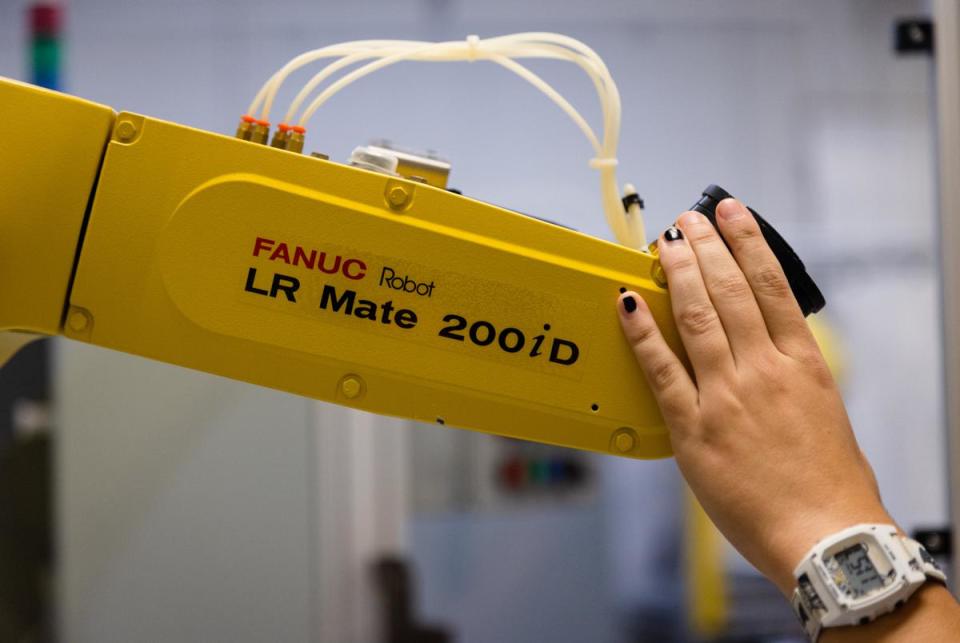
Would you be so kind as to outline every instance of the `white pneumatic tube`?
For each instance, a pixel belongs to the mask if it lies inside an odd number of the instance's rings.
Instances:
[[[334,95],[352,83],[375,71],[402,61],[446,62],[483,60],[495,63],[516,74],[541,91],[566,113],[587,138],[595,153],[589,164],[599,172],[602,204],[607,221],[618,242],[633,248],[644,248],[646,244],[642,210],[634,205],[628,212],[624,207],[617,184],[616,170],[621,111],[619,92],[605,64],[593,50],[573,38],[553,33],[531,32],[484,39],[469,35],[465,40],[433,43],[401,40],[370,40],[341,43],[306,52],[294,58],[272,75],[256,95],[247,113],[268,122],[278,89],[289,75],[302,67],[325,58],[336,59],[311,78],[295,97],[285,116],[284,124],[292,124],[300,113],[296,125],[304,128],[317,110]],[[526,58],[540,58],[569,61],[580,66],[593,82],[600,102],[603,123],[602,138],[598,138],[591,126],[573,106],[547,82],[517,61]],[[303,108],[308,98],[327,80],[338,72],[356,64],[360,66],[346,73],[323,89]]]

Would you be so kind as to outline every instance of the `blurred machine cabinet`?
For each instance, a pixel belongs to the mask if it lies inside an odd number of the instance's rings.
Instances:
[[[939,142],[939,204],[940,208],[943,316],[947,419],[949,456],[949,481],[952,524],[954,593],[958,592],[956,579],[960,577],[960,498],[960,398],[960,293],[960,252],[957,247],[960,240],[960,183],[956,180],[960,172],[960,2],[956,0],[935,0],[933,4],[936,29],[937,51],[935,58],[937,88],[936,92]]]
[[[417,473],[410,479],[413,510],[418,516],[447,512],[490,512],[569,507],[587,507],[600,501],[596,462],[603,460],[592,454],[565,448],[464,431],[443,429],[429,425],[419,425],[410,437],[411,467]]]
[[[384,419],[229,380],[74,343],[58,342],[56,356],[59,561],[61,565],[59,632],[70,643],[128,641],[304,641],[378,642],[379,607],[371,569],[377,557],[402,550],[405,524],[405,430]]]
[[[79,642],[163,640],[310,641],[314,562],[311,474],[310,409],[307,400],[76,343],[58,342],[56,375],[59,479],[59,545],[62,578],[60,629],[63,640]]]

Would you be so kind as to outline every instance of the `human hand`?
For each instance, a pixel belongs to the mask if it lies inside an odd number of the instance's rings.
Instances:
[[[717,223],[733,254],[707,219],[697,212],[685,212],[659,241],[660,260],[668,280],[674,316],[692,369],[691,373],[666,344],[647,305],[636,292],[622,293],[618,307],[623,329],[661,409],[679,468],[709,516],[735,547],[788,596],[795,584],[792,572],[808,549],[823,537],[857,523],[894,523],[882,505],[874,473],[858,446],[837,387],[793,295],[783,271],[748,210],[735,199],[726,199],[717,206]]]

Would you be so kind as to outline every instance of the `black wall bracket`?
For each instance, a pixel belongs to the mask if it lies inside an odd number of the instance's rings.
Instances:
[[[934,55],[934,32],[932,19],[926,18],[907,18],[896,21],[894,32],[894,49],[897,54],[904,55],[918,54],[927,55]]]

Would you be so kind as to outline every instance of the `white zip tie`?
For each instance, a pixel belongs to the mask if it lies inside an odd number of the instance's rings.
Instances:
[[[480,42],[479,35],[472,34],[467,36],[466,40],[467,52],[467,62],[476,62],[478,55]]]
[[[616,168],[618,164],[618,160],[615,158],[598,158],[591,158],[588,162],[589,167],[596,169]]]

